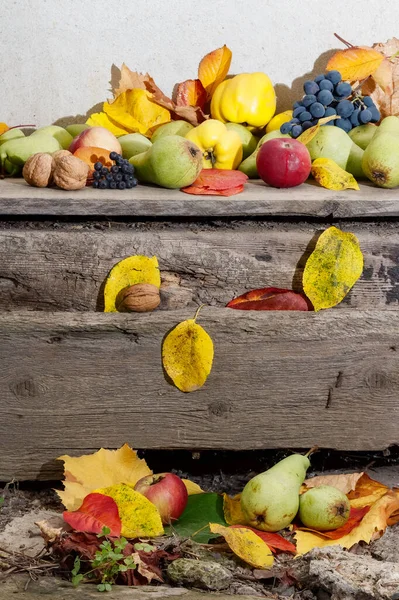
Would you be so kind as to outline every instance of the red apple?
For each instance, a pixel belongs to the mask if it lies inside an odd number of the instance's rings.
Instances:
[[[82,132],[74,138],[69,148],[70,153],[74,153],[79,147],[95,147],[117,152],[118,154],[122,154],[122,149],[120,144],[116,137],[107,129],[103,127],[90,127]]]
[[[279,188],[285,188],[297,186],[301,184],[309,177],[311,169],[311,158],[308,150],[306,146],[300,142],[294,139],[282,138],[274,138],[264,143],[261,147],[257,155],[256,163],[258,174],[265,182],[271,186]]]
[[[183,481],[177,475],[170,473],[161,473],[144,477],[137,482],[134,489],[142,494],[156,506],[161,516],[162,524],[168,524],[177,519],[181,516],[186,506],[188,497],[187,489]]]

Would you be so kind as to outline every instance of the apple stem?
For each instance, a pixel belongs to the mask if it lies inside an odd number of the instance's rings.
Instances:
[[[195,323],[201,310],[205,305],[206,307],[206,304],[201,304],[197,309],[195,314],[194,317],[194,321]]]

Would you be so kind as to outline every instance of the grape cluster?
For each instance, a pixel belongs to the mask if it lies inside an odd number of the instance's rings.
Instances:
[[[301,101],[295,102],[293,106],[293,118],[288,122],[283,124],[280,129],[281,133],[289,134],[296,139],[302,132],[318,123],[319,119],[335,115],[341,117],[324,124],[339,127],[347,133],[354,127],[364,124],[379,122],[380,114],[371,97],[361,95],[353,91],[349,83],[342,81],[342,76],[337,70],[331,70],[327,74],[318,76],[313,80],[305,81],[303,88],[305,93]]]
[[[101,162],[96,162],[94,166],[93,179],[92,187],[99,189],[117,189],[121,190],[126,189],[130,189],[137,186],[138,182],[134,175],[134,166],[130,164],[128,160],[124,159],[121,155],[115,152],[110,152],[110,158],[115,164],[107,169]]]

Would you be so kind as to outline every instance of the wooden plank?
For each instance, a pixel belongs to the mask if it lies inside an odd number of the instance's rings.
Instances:
[[[252,181],[247,184],[244,192],[236,196],[229,197],[191,196],[176,190],[168,190],[156,187],[142,186],[129,191],[107,190],[98,191],[88,188],[78,191],[69,192],[55,189],[42,189],[30,187],[21,179],[6,179],[0,182],[0,216],[63,216],[74,215],[82,216],[111,217],[122,216],[139,218],[146,217],[216,217],[248,216],[259,217],[263,216],[352,218],[367,217],[399,217],[399,195],[397,190],[389,190],[375,187],[370,183],[361,183],[360,193],[352,190],[342,192],[332,191],[319,187],[313,181],[296,188],[286,190],[267,187],[262,181]]]
[[[165,381],[161,365],[161,342],[166,332],[178,322],[191,316],[190,310],[161,312],[145,315],[120,315],[28,312],[0,314],[0,480],[48,479],[60,476],[53,459],[64,453],[80,454],[104,447],[115,448],[126,442],[137,448],[158,449],[219,449],[306,448],[314,445],[345,450],[378,450],[399,442],[399,313],[378,311],[327,311],[319,313],[246,313],[224,309],[205,308],[199,320],[214,339],[215,357],[212,373],[202,390],[185,395]]]
[[[80,225],[67,225],[56,230],[46,227],[39,231],[25,228],[0,231],[0,310],[74,310],[81,311],[101,309],[101,285],[108,272],[116,262],[131,254],[157,255],[166,287],[163,291],[163,309],[193,307],[201,303],[223,307],[231,298],[247,290],[267,286],[290,288],[300,286],[304,254],[318,231],[330,226],[301,223],[256,225],[245,221],[233,226],[207,227],[199,225],[144,225],[133,228],[113,226],[102,231],[89,229]],[[339,308],[370,309],[397,309],[399,302],[399,223],[366,224],[345,221],[340,228],[357,234],[365,259],[364,271],[361,279]]]

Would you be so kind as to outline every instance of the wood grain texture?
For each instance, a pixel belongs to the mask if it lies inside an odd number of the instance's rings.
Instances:
[[[375,187],[370,183],[362,183],[359,191],[350,190],[342,192],[331,191],[320,187],[312,181],[297,188],[288,189],[277,189],[268,187],[259,180],[248,183],[244,192],[233,197],[192,196],[179,191],[147,186],[140,186],[130,191],[106,190],[97,191],[91,188],[70,192],[54,189],[41,189],[28,186],[22,179],[6,179],[0,182],[0,216],[15,215],[25,216],[34,215],[60,216],[73,215],[87,216],[172,217],[185,217],[280,216],[351,218],[380,216],[399,217],[399,190],[389,190]]]
[[[87,229],[80,225],[72,225],[57,229],[32,230],[27,228],[0,230],[0,310],[60,310],[94,311],[101,308],[101,285],[108,272],[116,262],[132,254],[157,255],[163,279],[174,278],[179,287],[169,288],[176,304],[164,303],[163,308],[193,307],[201,303],[223,306],[234,297],[250,289],[270,286],[299,289],[301,282],[304,255],[318,232],[329,226],[301,223],[280,224],[276,223],[257,224],[242,222],[233,226],[205,227],[200,225],[172,226],[153,225],[145,228],[111,227],[102,231]],[[368,224],[349,222],[341,224],[341,228],[353,232],[358,236],[365,260],[363,276],[339,308],[375,309],[397,309],[399,302],[399,223]]]
[[[382,449],[399,442],[399,313],[383,311],[329,311],[318,313],[244,313],[227,309],[204,308],[199,321],[214,339],[215,358],[212,372],[203,388],[193,394],[183,394],[164,379],[161,363],[161,345],[164,334],[181,320],[193,316],[189,310],[161,312],[141,316],[67,313],[28,313],[0,314],[0,480],[52,479],[61,475],[52,459],[64,453],[78,455],[104,447],[115,448],[127,442],[136,448],[169,449],[221,449],[304,448],[314,446],[350,450]]]

